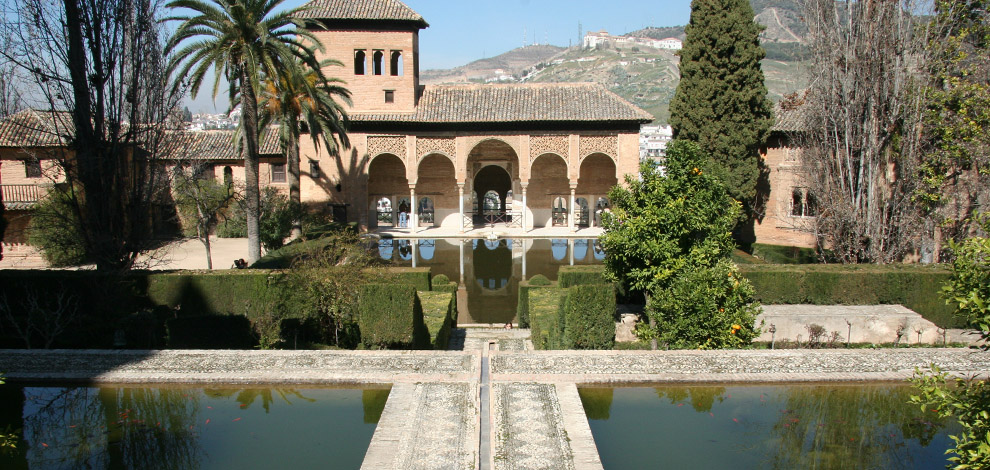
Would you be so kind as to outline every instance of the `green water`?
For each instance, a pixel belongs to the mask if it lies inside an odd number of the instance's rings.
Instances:
[[[598,264],[603,263],[604,253],[595,239],[502,239],[494,240],[472,239],[382,239],[378,246],[378,256],[401,266],[430,267],[433,275],[445,274],[452,281],[459,282],[458,303],[458,323],[487,323],[502,324],[514,320],[518,299],[518,283],[541,273],[551,280],[556,280],[560,266]]]
[[[584,388],[579,390],[594,438],[606,470],[671,468],[678,469],[938,469],[948,464],[944,451],[953,444],[948,435],[959,432],[958,424],[937,419],[932,412],[923,413],[919,406],[906,404],[912,388],[898,385],[859,384],[855,385],[721,386],[677,386],[654,388]]]
[[[0,399],[3,403],[0,419],[0,428],[20,429],[21,440],[14,455],[0,455],[0,469],[64,469],[90,468],[103,469],[237,469],[313,468],[356,469],[360,467],[388,395],[389,389],[363,389],[135,387],[25,387],[9,384],[0,386]]]

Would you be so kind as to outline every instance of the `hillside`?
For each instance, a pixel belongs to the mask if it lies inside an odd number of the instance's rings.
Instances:
[[[567,48],[549,45],[533,45],[515,49],[491,58],[487,58],[474,61],[468,64],[450,69],[432,69],[421,72],[420,83],[427,84],[452,83],[463,83],[473,81],[483,81],[496,75],[496,71],[501,70],[505,75],[518,76],[525,70],[530,68],[539,63],[548,61],[553,57],[565,50]]]
[[[590,50],[578,47],[530,46],[513,50],[493,58],[484,59],[449,70],[429,70],[422,73],[421,82],[427,84],[482,82],[496,79],[496,70],[502,70],[502,81],[561,82],[594,82],[603,84],[614,92],[654,115],[659,123],[665,123],[669,117],[668,107],[679,81],[678,57],[675,51],[625,45]],[[754,20],[767,27],[761,35],[761,42],[768,55],[762,65],[770,98],[777,102],[785,95],[803,89],[806,85],[804,69],[806,50],[804,45],[807,29],[800,19],[800,6],[793,0],[750,0],[756,14]],[[650,27],[628,33],[626,36],[662,39],[669,37],[684,39],[684,26]]]

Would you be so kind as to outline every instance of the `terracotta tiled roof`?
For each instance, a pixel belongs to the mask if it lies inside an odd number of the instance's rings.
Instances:
[[[585,83],[549,84],[456,85],[427,86],[414,113],[401,114],[351,113],[351,122],[471,123],[548,122],[626,121],[647,122],[654,120],[651,115],[598,84]]]
[[[70,115],[64,112],[53,113],[35,110],[24,110],[0,121],[0,147],[30,148],[47,147],[61,147],[67,145],[72,126]],[[164,148],[159,158],[178,160],[240,160],[240,154],[235,150],[233,130],[214,130],[212,131],[172,131],[164,138]],[[260,145],[260,154],[265,155],[281,155],[277,132],[268,131]]]
[[[416,23],[422,28],[429,26],[423,17],[399,0],[313,0],[303,6],[303,10],[297,14],[298,17],[315,19],[340,20],[410,21]]]
[[[71,118],[66,112],[57,112],[53,113],[29,109],[14,114],[0,121],[0,147],[17,147],[21,148],[52,147],[63,146],[67,140],[67,136],[71,133]]]
[[[236,150],[234,141],[235,131],[231,130],[208,130],[206,131],[178,131],[168,138],[168,143],[163,150],[161,158],[175,160],[238,160],[242,157]],[[265,133],[264,139],[260,143],[260,155],[281,155],[277,132],[270,131]]]
[[[775,123],[771,130],[775,132],[800,132],[805,130],[805,111],[807,108],[806,93],[800,95],[796,94],[788,97],[775,105],[774,110]]]

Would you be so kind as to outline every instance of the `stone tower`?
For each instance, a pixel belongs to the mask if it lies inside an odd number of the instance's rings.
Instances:
[[[352,94],[353,105],[348,112],[401,114],[414,112],[420,94],[419,79],[419,31],[429,26],[423,17],[398,0],[314,0],[306,5],[307,9],[297,16],[319,20],[320,27],[310,28],[324,46],[323,54],[317,54],[320,60],[331,58],[343,63],[343,67],[332,67],[326,70],[328,76],[342,79]]]

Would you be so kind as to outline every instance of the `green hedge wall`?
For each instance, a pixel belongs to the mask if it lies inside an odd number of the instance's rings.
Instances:
[[[601,265],[580,265],[578,266],[563,266],[559,268],[558,275],[558,283],[561,288],[567,288],[578,285],[599,284],[608,283],[604,277],[604,267]]]
[[[529,320],[531,331],[531,338],[535,348],[543,350],[552,349],[559,349],[562,342],[562,318],[563,304],[566,297],[566,290],[558,288],[528,289]]]
[[[900,304],[919,313],[925,318],[943,328],[964,328],[963,322],[953,316],[953,307],[946,305],[940,294],[941,287],[951,277],[951,271],[943,266],[892,265],[751,265],[740,267],[742,274],[751,281],[755,289],[757,299],[764,304],[868,305],[881,304]]]
[[[179,308],[180,315],[244,315],[253,320],[268,308],[274,300],[281,297],[278,292],[284,273],[264,270],[225,270],[221,271],[189,271],[147,275],[147,297],[153,304]],[[300,310],[290,307],[289,311]]]
[[[394,282],[401,284],[408,284],[414,286],[416,290],[423,291],[427,291],[431,290],[431,268],[427,267],[392,267],[387,269],[388,273],[396,276]]]
[[[564,310],[564,341],[562,345],[564,349],[613,349],[615,336],[615,321],[616,303],[615,288],[610,284],[599,284],[597,285],[577,285],[568,289]]]
[[[518,285],[518,291],[517,312],[516,317],[519,327],[524,328],[530,327],[529,304],[529,293],[531,289],[552,288],[558,288],[557,283],[547,280],[543,275],[539,275],[528,281],[521,281]]]
[[[250,321],[244,316],[240,315],[219,316],[215,315],[206,315],[202,316],[185,316],[166,320],[167,340],[167,347],[174,349],[251,349],[256,342]]]
[[[435,291],[418,291],[418,296],[422,307],[423,319],[428,333],[432,348],[436,350],[447,350],[450,336],[456,314],[454,309],[455,295],[449,292]]]
[[[369,348],[408,349],[427,347],[430,342],[423,318],[422,308],[418,300],[416,287],[406,284],[368,284],[361,287],[359,293],[359,325],[362,343]]]

